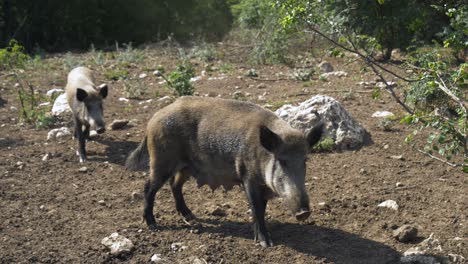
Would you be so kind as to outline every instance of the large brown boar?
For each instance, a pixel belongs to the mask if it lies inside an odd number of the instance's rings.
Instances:
[[[103,117],[103,100],[108,96],[108,88],[106,84],[98,86],[94,85],[94,79],[91,70],[85,67],[76,67],[68,75],[66,89],[67,101],[73,113],[74,125],[74,135],[78,142],[78,154],[81,162],[86,161],[86,150],[85,148],[86,140],[89,136],[90,128],[94,128],[99,135],[105,131],[105,123]]]
[[[322,132],[322,124],[318,125],[305,135],[279,118],[272,112],[250,103],[224,99],[189,97],[183,97],[156,113],[148,123],[146,136],[135,151],[131,153],[126,162],[127,168],[134,170],[144,168],[149,157],[150,177],[144,188],[145,197],[144,218],[150,229],[156,229],[156,224],[153,212],[154,201],[156,193],[167,180],[169,179],[177,211],[188,221],[195,217],[185,203],[182,191],[183,184],[192,176],[197,180],[199,186],[206,184],[215,189],[221,185],[227,190],[238,184],[242,185],[246,192],[254,220],[254,236],[264,247],[273,246],[265,225],[264,215],[268,200],[276,196],[283,197],[297,220],[304,220],[310,215],[309,200],[305,187],[306,158],[311,147],[320,139]]]

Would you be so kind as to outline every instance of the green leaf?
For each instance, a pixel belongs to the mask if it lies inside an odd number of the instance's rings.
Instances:
[[[381,5],[383,5],[385,1],[386,0],[377,0],[377,2]]]
[[[463,172],[468,173],[468,166],[462,166],[462,168]]]

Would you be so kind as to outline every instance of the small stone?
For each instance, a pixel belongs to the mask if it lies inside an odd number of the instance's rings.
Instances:
[[[385,144],[383,148],[386,150],[389,149],[389,145],[387,144]]]
[[[106,205],[105,201],[104,200],[100,200],[99,199],[98,204],[102,205]]]
[[[154,75],[158,77],[161,77],[162,75],[162,73],[158,70],[157,70],[153,72],[153,76]]]
[[[123,236],[119,235],[116,231],[115,233],[113,233],[108,237],[103,238],[101,242],[101,243],[109,249],[111,254],[116,255],[127,252],[131,252],[133,250],[134,246],[131,240],[128,239]]]
[[[145,73],[141,73],[139,76],[140,79],[143,79],[147,77],[147,74]]]
[[[261,95],[258,96],[258,101],[265,102],[267,100],[265,96]]]
[[[261,83],[257,85],[258,90],[259,89],[262,89],[267,87],[265,83]]]
[[[175,242],[171,244],[171,249],[174,251],[182,251],[188,248],[189,247],[185,246],[183,242]]]
[[[222,208],[218,207],[214,209],[211,213],[211,215],[216,216],[223,217],[227,215],[225,211]]]
[[[122,128],[128,124],[129,120],[125,119],[118,119],[120,120],[115,120],[110,124],[109,129],[112,130],[117,130]]]
[[[406,224],[393,231],[393,237],[397,239],[399,241],[404,243],[413,241],[416,239],[418,232],[417,228],[414,227]]]
[[[144,197],[143,196],[140,192],[135,191],[133,192],[132,192],[131,196],[133,200],[140,200]]]
[[[17,112],[18,109],[16,108],[18,107],[12,106],[11,105],[10,110],[13,112]]]
[[[402,187],[405,185],[403,183],[399,182],[397,182],[396,185],[396,187]]]
[[[389,208],[394,210],[398,210],[399,206],[394,200],[387,200],[383,202],[378,205],[378,207],[382,207]]]
[[[199,258],[195,258],[192,262],[192,264],[205,264],[205,262],[204,262],[200,259]]]
[[[391,112],[387,111],[377,111],[372,114],[372,117],[381,118],[388,118],[396,116]]]
[[[365,169],[361,168],[359,172],[361,174],[366,174],[367,172]]]
[[[390,158],[400,160],[404,160],[403,155],[392,155],[394,156],[390,156]]]
[[[50,154],[48,153],[46,154],[42,157],[42,161],[46,162],[46,160],[47,162],[50,157]]]
[[[321,70],[324,73],[333,72],[334,70],[333,66],[328,62],[326,61],[322,61],[318,66]]]
[[[47,136],[47,140],[55,139],[61,137],[69,135],[71,135],[71,134],[70,130],[66,127],[63,127],[59,128],[53,129],[49,131]]]
[[[68,104],[67,98],[65,93],[61,93],[55,100],[51,111],[52,113],[52,114],[56,116],[62,114],[62,113],[71,111],[71,110]]]
[[[154,254],[151,258],[151,262],[158,263],[163,263],[164,261],[164,260],[161,256],[161,254]]]
[[[117,99],[119,100],[117,101],[129,102],[129,99],[122,97],[121,97]]]
[[[52,97],[54,94],[58,93],[62,93],[64,90],[60,88],[54,88],[46,92],[46,94],[48,97]]]
[[[78,169],[78,171],[84,173],[88,171],[88,168],[86,167],[82,167]]]

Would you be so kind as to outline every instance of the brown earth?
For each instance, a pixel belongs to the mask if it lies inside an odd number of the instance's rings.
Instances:
[[[120,262],[147,263],[154,254],[160,254],[166,263],[398,263],[401,254],[431,235],[440,242],[441,250],[434,249],[427,252],[445,261],[450,253],[468,257],[467,200],[467,181],[460,169],[450,167],[425,156],[403,140],[413,130],[396,122],[389,132],[378,126],[379,120],[371,117],[373,112],[384,110],[402,114],[401,108],[384,92],[378,101],[371,98],[372,90],[358,85],[359,81],[373,80],[374,76],[348,57],[341,59],[327,58],[337,70],[348,71],[348,77],[302,82],[289,79],[287,75],[295,69],[291,66],[269,66],[249,65],[238,56],[244,52],[233,47],[221,49],[222,60],[208,63],[195,59],[197,76],[204,69],[210,68],[211,77],[226,76],[219,80],[208,80],[208,76],[194,83],[198,94],[230,98],[237,89],[249,94],[244,99],[263,105],[267,103],[277,107],[286,102],[298,103],[318,93],[335,97],[370,133],[373,143],[354,151],[311,153],[307,166],[307,189],[310,195],[313,214],[305,223],[297,223],[279,199],[271,201],[267,209],[267,221],[275,246],[266,249],[254,244],[250,215],[244,192],[238,186],[228,193],[220,189],[213,192],[207,187],[197,188],[193,180],[184,186],[187,205],[200,220],[195,226],[186,225],[176,213],[173,199],[167,184],[158,194],[155,211],[160,230],[152,233],[142,221],[143,200],[132,192],[141,194],[147,173],[126,171],[123,166],[124,158],[142,138],[146,122],[159,107],[156,99],[172,93],[151,74],[159,63],[172,71],[178,61],[175,52],[169,49],[146,49],[142,62],[125,64],[131,78],[126,85],[147,87],[146,93],[139,99],[122,102],[117,99],[124,96],[124,81],[109,81],[110,95],[105,104],[105,117],[108,123],[115,119],[130,119],[132,124],[121,130],[110,131],[88,144],[89,162],[80,165],[75,154],[76,144],[69,136],[55,141],[46,141],[48,129],[36,129],[18,122],[17,104],[14,82],[5,72],[0,72],[1,97],[0,116],[0,263],[116,263]],[[104,73],[117,65],[110,53],[104,53],[105,62],[99,65],[90,53],[78,55],[55,55],[43,61],[41,66],[26,70],[25,77],[43,94],[54,86],[64,87],[70,60],[88,65],[98,72],[98,80],[105,82]],[[121,256],[112,256],[100,241],[115,231],[134,242],[135,251]],[[392,237],[392,230],[404,224],[411,224],[419,228],[418,239],[410,243],[400,243]],[[398,211],[376,207],[380,203],[388,199],[396,200],[400,207]],[[253,66],[262,80],[246,77],[245,72]],[[170,245],[175,242],[183,242],[187,249],[173,252]],[[60,121],[71,128],[69,114]],[[267,102],[258,101],[258,96],[266,93]],[[226,215],[212,214],[217,207]],[[50,154],[50,160],[41,161],[46,152]],[[142,72],[149,75],[143,79],[137,79]],[[87,166],[87,172],[78,172],[82,166]],[[309,66],[318,62],[312,58]],[[402,154],[402,159],[390,158]]]

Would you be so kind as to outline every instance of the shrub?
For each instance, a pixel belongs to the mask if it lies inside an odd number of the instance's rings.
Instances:
[[[177,66],[176,70],[170,73],[166,79],[167,83],[168,83],[169,87],[175,90],[179,96],[189,95],[193,95],[195,90],[190,81],[191,78],[195,76],[194,74],[194,70],[192,65],[188,63],[184,63]]]

